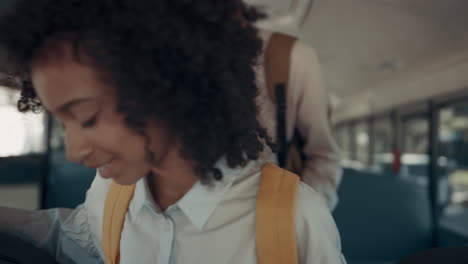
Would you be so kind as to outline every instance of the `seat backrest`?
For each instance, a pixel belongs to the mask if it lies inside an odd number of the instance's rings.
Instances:
[[[49,208],[60,207],[73,208],[84,202],[87,190],[89,189],[96,173],[96,170],[86,168],[80,165],[72,163],[66,160],[65,153],[57,151],[51,153],[49,172],[46,183],[45,203],[44,207]]]
[[[411,256],[406,258],[397,264],[420,264],[433,263],[456,264],[464,264],[468,263],[468,251],[466,247],[453,247],[451,248],[436,248],[422,251],[415,254]]]
[[[353,260],[397,260],[418,251],[432,246],[432,223],[429,198],[427,188],[409,182],[390,175],[380,175],[361,172],[350,169],[345,169],[338,193],[340,201],[333,214],[342,239],[343,252],[346,258]]]
[[[9,185],[32,184],[36,184],[40,181],[41,174],[44,170],[45,163],[45,159],[44,155],[31,155],[27,156],[6,157],[2,158],[0,162],[0,185]]]
[[[19,264],[17,263],[26,264],[38,263],[49,264],[56,264],[56,261],[49,255],[44,251],[18,238],[8,235],[4,234],[0,234],[0,264]]]

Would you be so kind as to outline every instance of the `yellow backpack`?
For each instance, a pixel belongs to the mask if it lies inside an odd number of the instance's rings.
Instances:
[[[287,87],[289,80],[290,65],[292,49],[297,39],[293,37],[279,33],[273,33],[265,51],[265,63],[264,61],[266,83],[270,98],[277,107],[277,134],[278,156],[278,161],[280,166],[298,175],[302,175],[305,159],[305,155],[302,151],[305,141],[296,128],[291,142],[287,142],[286,129],[286,101]]]
[[[297,175],[270,164],[265,164],[262,170],[261,179],[256,204],[256,239],[257,261],[260,264],[293,264],[298,263],[297,256],[297,249],[295,231],[296,192],[299,179]],[[125,186],[113,182],[107,194],[104,211],[102,241],[102,245],[107,264],[119,264],[120,256],[120,245],[121,235],[127,211],[135,189],[135,185]]]

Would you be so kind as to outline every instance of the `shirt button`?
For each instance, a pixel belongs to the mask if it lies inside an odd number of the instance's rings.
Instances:
[[[172,230],[172,223],[170,218],[166,216],[165,216],[163,220],[162,224],[164,231],[168,232]]]
[[[169,221],[167,222],[166,222],[165,226],[165,230],[169,232],[173,231],[172,230],[172,225]]]

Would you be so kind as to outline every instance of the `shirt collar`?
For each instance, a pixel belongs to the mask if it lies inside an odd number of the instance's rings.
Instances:
[[[141,210],[145,205],[147,201],[151,201],[152,197],[149,189],[148,186],[146,177],[141,178],[136,184],[134,195],[132,200],[129,206],[130,217],[135,220]]]
[[[191,189],[175,204],[167,209],[169,210],[178,207],[198,229],[202,229],[237,178],[246,175],[250,175],[261,170],[261,165],[265,162],[261,161],[251,161],[244,167],[231,168],[227,165],[227,161],[223,157],[215,166],[223,172],[223,177],[221,181],[214,181],[212,184],[204,185],[198,180]],[[133,200],[129,208],[130,213],[133,218],[137,217],[142,208],[148,205],[154,204],[152,197],[147,184],[146,177],[137,181]]]

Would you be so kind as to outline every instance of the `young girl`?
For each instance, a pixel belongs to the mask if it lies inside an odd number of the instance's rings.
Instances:
[[[121,233],[118,263],[257,263],[255,219],[256,215],[256,202],[262,168],[266,163],[258,158],[265,144],[271,146],[271,140],[257,119],[255,75],[253,69],[262,44],[254,28],[241,24],[235,13],[237,0],[20,0],[0,20],[0,45],[8,59],[5,63],[13,74],[23,80],[22,96],[18,104],[20,111],[47,109],[62,123],[65,130],[67,155],[70,160],[97,169],[97,175],[87,194],[85,203],[72,211],[57,210],[26,212],[5,209],[1,212],[2,224],[50,253],[61,263],[102,263],[106,257],[102,247],[106,197],[113,182],[126,186],[135,186],[132,198],[127,208]],[[303,184],[299,184],[296,197],[295,233],[299,263],[343,263],[338,232],[326,205],[316,192]]]

